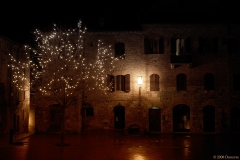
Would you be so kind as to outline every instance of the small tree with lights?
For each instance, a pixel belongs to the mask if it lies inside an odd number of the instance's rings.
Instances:
[[[37,29],[34,33],[36,37],[37,49],[34,49],[30,47],[25,47],[32,52],[32,58],[29,62],[31,65],[31,83],[32,89],[38,89],[45,98],[55,102],[60,106],[62,111],[61,126],[61,132],[60,145],[65,145],[64,139],[65,121],[65,112],[66,108],[80,102],[80,106],[84,107],[84,93],[87,89],[91,90],[95,88],[104,92],[110,89],[106,81],[107,75],[114,71],[114,63],[117,59],[112,56],[111,46],[106,47],[102,41],[98,39],[98,50],[94,57],[88,59],[84,51],[84,34],[87,28],[83,28],[80,20],[77,29],[67,29],[59,28],[54,24],[52,32],[42,32]],[[21,80],[21,76],[16,75],[14,80],[16,84]],[[19,74],[17,71],[13,73]]]

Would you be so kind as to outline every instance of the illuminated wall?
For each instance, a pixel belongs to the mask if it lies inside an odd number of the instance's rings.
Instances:
[[[230,73],[239,73],[236,66],[229,69],[229,63],[228,44],[225,42],[228,35],[227,28],[223,25],[171,24],[159,25],[143,25],[141,31],[119,31],[87,32],[84,39],[85,45],[85,55],[87,59],[91,59],[96,53],[99,39],[103,40],[106,45],[112,45],[114,53],[120,54],[124,51],[124,58],[116,62],[114,71],[111,75],[115,81],[114,92],[109,92],[105,94],[97,90],[86,91],[84,100],[92,110],[84,111],[85,117],[83,122],[80,114],[81,108],[81,104],[70,107],[67,111],[67,115],[66,130],[72,132],[79,132],[84,125],[84,130],[105,129],[112,129],[122,127],[126,130],[133,125],[138,126],[140,130],[147,132],[150,130],[158,132],[190,132],[195,133],[207,131],[216,132],[222,132],[229,131],[230,125],[230,110],[233,105],[237,106],[239,102],[235,103],[229,95],[232,85]],[[35,101],[36,105],[36,124],[38,132],[46,132],[49,128],[49,106],[54,103],[45,101],[36,96]],[[208,129],[205,122],[208,120],[205,118],[214,114],[214,119],[210,122],[215,124]],[[210,80],[205,78],[209,74],[214,76],[214,83]],[[203,109],[207,106],[214,107],[214,112]],[[138,85],[138,77],[142,76],[142,84]],[[181,44],[176,51],[176,47],[181,38]],[[238,55],[231,55],[232,59],[238,57]],[[174,114],[176,108],[179,114]],[[234,93],[235,96],[239,96],[239,93]]]
[[[17,132],[28,132],[29,122],[28,124],[29,118],[29,108],[30,104],[29,95],[29,77],[30,69],[23,67],[21,72],[24,72],[24,78],[26,78],[26,81],[18,85],[22,85],[24,89],[22,90],[18,89],[14,83],[13,84],[14,79],[13,72],[12,68],[10,66],[15,63],[11,59],[11,54],[17,61],[21,61],[27,64],[29,54],[25,52],[24,47],[4,37],[0,37],[0,61],[1,65],[0,72],[0,81],[1,85],[0,106],[0,133],[9,133],[10,129],[14,129],[16,133]]]

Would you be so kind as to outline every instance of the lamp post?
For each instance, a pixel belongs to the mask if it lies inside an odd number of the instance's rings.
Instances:
[[[139,97],[141,94],[141,86],[143,83],[142,76],[138,76],[138,80],[139,90]]]

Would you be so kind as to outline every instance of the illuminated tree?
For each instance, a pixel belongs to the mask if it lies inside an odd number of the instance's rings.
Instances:
[[[111,46],[106,47],[102,41],[98,39],[98,51],[94,55],[94,57],[90,57],[84,53],[84,35],[87,29],[82,27],[81,21],[79,21],[77,29],[67,29],[59,28],[54,24],[52,32],[42,32],[37,29],[34,33],[36,37],[37,49],[34,49],[30,47],[25,47],[32,52],[33,58],[29,63],[31,64],[31,84],[32,88],[36,87],[42,94],[47,99],[54,101],[61,106],[62,111],[61,132],[61,136],[60,145],[64,145],[65,108],[79,102],[84,103],[84,93],[87,89],[91,90],[96,89],[100,90],[104,92],[110,89],[106,81],[107,75],[112,73],[114,69],[114,62],[119,59],[113,58]],[[14,82],[18,82],[22,78],[21,74],[17,72],[19,68],[13,67],[16,69]]]

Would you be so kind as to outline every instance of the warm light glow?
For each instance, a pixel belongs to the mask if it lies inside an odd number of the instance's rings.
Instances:
[[[143,155],[139,154],[135,154],[133,157],[133,160],[145,160],[145,157]]]
[[[143,84],[142,77],[143,76],[138,76],[138,85],[142,85]]]
[[[54,24],[51,32],[41,32],[40,30],[36,29],[34,33],[36,40],[36,49],[30,47],[26,45],[25,50],[29,55],[25,61],[21,61],[13,56],[15,55],[8,54],[12,62],[7,65],[13,74],[13,82],[18,90],[27,90],[30,86],[32,90],[38,90],[42,92],[42,94],[52,98],[62,105],[66,106],[71,104],[84,90],[90,90],[97,89],[106,92],[110,90],[112,85],[107,82],[107,75],[113,74],[115,68],[114,63],[124,57],[114,57],[113,49],[111,45],[106,45],[103,40],[98,40],[97,47],[97,53],[94,53],[94,57],[89,58],[85,58],[84,37],[86,29],[82,27],[82,23],[80,20],[76,29],[67,29],[59,28]],[[31,79],[30,80],[28,74],[29,70]],[[32,124],[31,118],[28,123]]]

